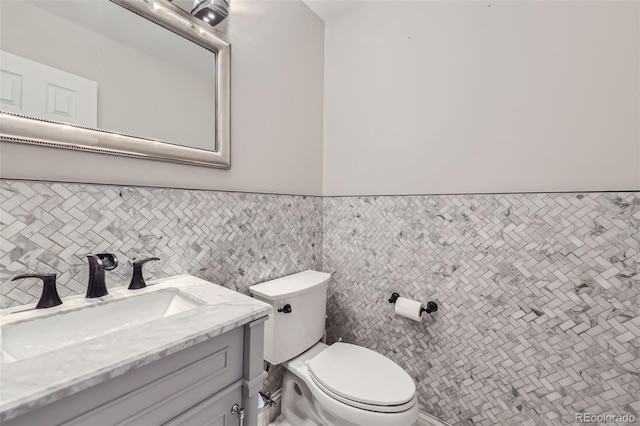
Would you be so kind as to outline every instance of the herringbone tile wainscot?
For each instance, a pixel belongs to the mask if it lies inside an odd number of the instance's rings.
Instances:
[[[320,198],[312,197],[172,189],[2,180],[0,186],[0,308],[37,301],[41,292],[41,283],[34,280],[10,281],[19,272],[58,272],[58,289],[61,297],[85,292],[88,279],[88,268],[85,255],[94,252],[115,252],[120,262],[118,268],[107,273],[108,286],[127,285],[131,277],[129,259],[152,255],[160,257],[162,261],[145,266],[145,277],[152,278],[188,273],[248,294],[249,285],[304,270],[321,268],[322,207]],[[276,368],[269,378],[268,390],[277,390],[281,375]]]
[[[638,193],[590,193],[582,194],[534,194],[324,198],[324,205],[323,270],[333,273],[328,299],[328,323],[329,343],[340,337],[384,353],[404,367],[416,380],[422,409],[451,423],[461,425],[550,425],[573,424],[575,412],[633,414],[640,419],[640,230],[640,201]],[[388,299],[392,291],[425,303],[431,299],[439,304],[439,310],[419,323],[395,315]]]

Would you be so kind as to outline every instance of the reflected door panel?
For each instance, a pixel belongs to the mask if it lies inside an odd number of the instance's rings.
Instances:
[[[11,112],[31,117],[64,122],[93,128],[97,127],[97,101],[98,87],[96,82],[4,51],[0,51],[0,82],[2,89],[2,109]]]

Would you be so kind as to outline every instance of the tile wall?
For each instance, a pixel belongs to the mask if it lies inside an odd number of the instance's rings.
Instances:
[[[634,414],[640,417],[640,194],[634,193],[476,195],[324,198],[323,270],[333,273],[328,302],[328,332],[330,344],[339,337],[381,352],[403,366],[416,380],[422,409],[455,425],[510,425],[573,424],[575,412]],[[419,323],[396,316],[388,300],[392,291],[423,302],[433,300],[439,304],[439,310]]]
[[[88,277],[86,254],[98,252],[115,252],[120,264],[115,270],[107,272],[108,285],[128,285],[132,271],[129,259],[151,256],[160,257],[162,261],[145,265],[145,275],[147,279],[188,273],[247,294],[249,285],[308,269],[321,269],[322,200],[317,197],[99,185],[0,180],[0,308],[36,302],[41,294],[41,283],[37,280],[10,281],[15,274],[31,272],[56,272],[60,297],[85,293]],[[274,390],[280,387],[281,371],[276,367],[269,376],[267,389]]]
[[[127,285],[131,272],[130,259],[154,255],[163,259],[146,270],[149,278],[189,273],[247,294],[251,284],[311,268],[333,273],[328,300],[328,335],[330,344],[339,337],[381,352],[399,363],[416,379],[422,409],[453,424],[565,424],[573,421],[574,411],[640,414],[640,193],[535,194],[373,197],[314,197],[81,184],[72,184],[0,180],[0,307],[35,302],[41,293],[38,281],[9,281],[16,273],[57,271],[60,296],[85,293],[88,276],[85,255],[92,252],[115,251],[121,266],[108,274],[109,283]],[[388,300],[392,290],[421,301],[435,300],[441,308],[420,323],[395,316]],[[282,368],[271,369],[265,390],[274,391],[280,387]]]

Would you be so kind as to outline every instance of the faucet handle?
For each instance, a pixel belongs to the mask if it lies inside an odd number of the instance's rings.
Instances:
[[[52,307],[62,304],[62,301],[57,293],[56,284],[57,273],[37,274],[33,274],[24,274],[15,276],[12,280],[13,281],[20,279],[31,278],[37,278],[43,280],[43,291],[40,299],[35,309],[40,309]]]
[[[132,262],[133,268],[133,275],[130,283],[128,289],[131,290],[145,288],[146,286],[142,272],[142,268],[145,263],[152,261],[157,261],[161,260],[157,257],[146,258],[141,260],[137,260]]]

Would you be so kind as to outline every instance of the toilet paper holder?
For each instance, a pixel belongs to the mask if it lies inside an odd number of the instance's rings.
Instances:
[[[425,312],[429,314],[430,314],[438,310],[438,305],[434,302],[431,301],[426,304],[426,306],[421,309],[420,313]],[[397,300],[400,296],[400,294],[396,292],[393,292],[389,300],[389,303],[395,304]]]

